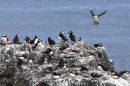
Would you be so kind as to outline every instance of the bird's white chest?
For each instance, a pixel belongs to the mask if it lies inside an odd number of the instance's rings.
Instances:
[[[35,47],[38,49],[41,47],[42,43],[37,43],[39,44]]]
[[[68,37],[70,37],[70,34],[68,34]]]
[[[2,44],[7,43],[7,38],[3,37],[1,38]]]
[[[101,66],[98,66],[98,68],[100,71],[104,71]]]
[[[58,75],[53,75],[54,80],[55,79],[59,79],[61,77]]]
[[[34,43],[35,45],[38,41],[38,37],[37,39],[35,39]]]
[[[96,21],[98,21],[98,16],[93,16],[93,20]]]
[[[72,73],[68,74],[71,76],[69,77],[76,77],[76,75]]]
[[[83,41],[79,41],[78,40],[77,45],[82,45],[83,43]]]
[[[50,54],[51,56],[53,53],[53,51],[51,51]]]
[[[61,41],[63,41],[63,40],[59,35],[58,39]]]

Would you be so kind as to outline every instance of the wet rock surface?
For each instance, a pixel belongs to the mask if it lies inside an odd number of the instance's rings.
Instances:
[[[66,49],[60,48],[65,45],[61,44],[56,44],[50,47],[46,45],[43,47],[37,50],[33,49],[31,44],[12,44],[5,46],[0,46],[0,84],[4,86],[130,86],[130,73],[125,73],[120,76],[116,76],[118,75],[112,73],[111,71],[114,70],[113,61],[108,58],[107,53],[107,52],[104,46],[98,47],[91,46],[86,43],[83,43],[83,45],[79,47],[78,45],[69,43],[65,43],[69,45]],[[104,70],[99,69],[99,64],[103,64]],[[53,53],[48,53],[48,48],[52,50]]]

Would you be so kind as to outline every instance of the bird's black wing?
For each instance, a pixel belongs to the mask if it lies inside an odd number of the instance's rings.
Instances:
[[[92,10],[89,12],[93,15],[91,16],[95,16],[95,15]]]
[[[60,50],[64,50],[70,46],[67,44],[66,44],[62,46],[58,49]]]
[[[69,37],[71,38],[70,39],[75,42],[76,42],[76,39],[74,35],[73,35]]]
[[[68,41],[68,39],[63,35],[61,35],[61,37],[64,41]]]
[[[30,40],[30,44],[33,44],[35,40],[35,38],[32,40]]]
[[[31,47],[34,49],[37,47],[38,43],[37,43],[33,46]]]
[[[102,13],[97,16],[99,17],[107,12],[107,10]]]
[[[54,40],[51,40],[52,45],[56,44]]]
[[[18,38],[14,38],[13,40],[14,44],[19,44],[19,39]]]

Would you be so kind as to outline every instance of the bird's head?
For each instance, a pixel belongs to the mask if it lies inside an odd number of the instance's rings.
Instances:
[[[63,35],[64,33],[62,30],[59,34],[59,35]]]
[[[48,39],[51,39],[51,37],[48,37]]]
[[[35,34],[35,39],[38,38]]]

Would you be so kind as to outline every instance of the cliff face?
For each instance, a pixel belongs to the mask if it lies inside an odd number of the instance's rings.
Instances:
[[[13,44],[5,46],[0,46],[0,83],[4,86],[130,86],[130,73],[126,73],[120,76],[118,76],[112,72],[114,69],[112,60],[109,60],[105,47],[98,47],[90,46],[86,43],[83,43],[83,45],[79,47],[78,45],[68,44],[69,46],[66,50],[61,48],[65,45],[61,44],[58,44],[54,45],[50,48],[46,45],[41,47],[40,49],[36,49],[34,50],[30,44]],[[48,49],[52,49],[53,53],[53,54],[48,53]],[[98,64],[105,66],[104,70],[103,70],[99,68],[103,68]],[[56,74],[59,73],[59,75]]]

